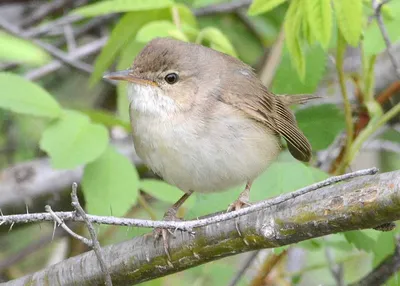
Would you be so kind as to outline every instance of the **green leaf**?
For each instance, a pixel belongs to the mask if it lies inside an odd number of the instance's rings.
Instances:
[[[110,112],[102,110],[79,110],[82,112],[88,116],[89,116],[90,120],[95,123],[99,123],[107,127],[121,126],[122,127],[127,131],[131,131],[131,127],[129,121],[125,121],[118,118],[113,114]]]
[[[121,53],[117,66],[117,70],[122,70],[126,69],[132,65],[134,59],[143,48],[145,45],[144,43],[140,43],[133,39],[124,48]],[[129,103],[127,93],[127,82],[119,81],[117,84],[117,109],[119,117],[123,120],[128,121],[130,120],[129,113]]]
[[[137,42],[146,43],[157,37],[170,37],[172,36],[180,40],[184,41],[188,41],[185,35],[180,31],[177,28],[173,23],[169,21],[164,20],[162,21],[154,21],[146,24],[137,32],[136,39]]]
[[[366,231],[347,231],[349,232],[344,232],[344,235],[347,241],[355,246],[357,249],[366,251],[367,252],[371,252],[373,249],[376,243],[375,239],[369,235],[368,235]]]
[[[251,16],[260,14],[265,13],[273,9],[279,5],[283,3],[288,0],[254,0],[250,7],[248,11],[248,14],[251,15]]]
[[[38,85],[25,79],[18,75],[10,73],[0,72],[0,84],[1,88],[0,95],[0,107],[16,112],[31,115],[52,118],[58,118],[61,114],[61,108],[57,102],[48,92]]]
[[[345,127],[345,121],[343,111],[333,104],[321,104],[323,105],[312,106],[308,108],[298,110],[296,113],[296,117],[299,127],[311,143],[312,147],[314,151],[325,149],[331,144],[336,137]]]
[[[325,49],[327,49],[330,42],[332,29],[332,19],[331,0],[306,0],[306,5],[308,22],[310,26],[312,32]]]
[[[144,0],[111,0],[109,1],[104,1],[92,4],[79,8],[75,9],[72,13],[76,13],[85,16],[89,17],[96,16],[113,13],[124,12],[130,12],[145,11],[166,8],[171,7],[174,3],[170,0],[150,0],[152,1]]]
[[[160,20],[170,17],[169,10],[154,10],[156,11],[138,12],[131,12],[122,17],[113,30],[107,43],[95,61],[94,70],[89,81],[92,85],[96,83],[111,64],[118,54],[135,36],[138,30],[145,24],[154,20]]]
[[[393,232],[380,232],[376,243],[373,249],[374,257],[373,262],[373,266],[375,267],[381,263],[382,261],[390,255],[394,253],[396,246],[396,240]]]
[[[305,73],[306,69],[305,65],[305,61],[300,41],[300,33],[302,24],[303,10],[303,3],[299,0],[292,0],[286,15],[285,18],[284,26],[286,38],[286,44],[292,60],[301,80],[303,81],[305,77]]]
[[[150,179],[144,179],[140,181],[140,189],[154,197],[162,201],[167,202],[173,204],[178,201],[180,197],[184,194],[181,190],[160,180]],[[195,196],[191,196],[185,203],[184,205],[188,208],[194,205]]]
[[[259,201],[285,193],[293,191],[324,179],[328,177],[327,174],[315,168],[307,166],[293,159],[289,162],[275,162],[263,173],[254,181],[250,193],[251,201]],[[191,209],[190,213],[192,217],[196,217],[212,213],[217,211],[224,210],[234,201],[238,198],[239,193],[244,190],[244,183],[243,185],[232,188],[223,192],[219,192],[206,194],[202,194],[196,193],[197,200],[195,206]]]
[[[368,57],[369,56],[376,55],[382,52],[386,49],[386,45],[382,36],[382,34],[375,20],[366,30],[364,34],[364,51]],[[397,43],[400,39],[400,18],[399,16],[392,21],[384,21],[385,27],[392,44]]]
[[[104,215],[123,216],[137,201],[139,182],[139,175],[129,159],[118,153],[112,145],[108,145],[104,153],[92,163],[86,165],[82,181],[83,191],[85,197],[86,205],[88,213],[98,215]]]
[[[20,63],[24,63],[34,65],[42,65],[49,61],[51,58],[44,50],[28,41],[18,38],[0,31],[0,61],[10,61]]]
[[[171,9],[177,8],[176,9],[178,10],[179,18],[181,22],[190,26],[194,28],[197,28],[198,26],[196,18],[193,13],[186,5],[180,3],[176,3]]]
[[[277,94],[287,94],[310,93],[314,93],[316,90],[321,80],[325,73],[326,65],[326,54],[322,48],[318,46],[314,46],[310,47],[305,50],[305,59],[304,57],[306,68],[304,81],[301,80],[299,74],[293,65],[291,57],[286,46],[284,46],[282,57],[273,81],[271,90]],[[291,81],[287,81],[289,77]]]
[[[335,10],[335,14],[337,19],[339,28],[343,35],[347,43],[353,46],[357,46],[359,42],[362,31],[363,20],[362,5],[362,0],[333,0]]]
[[[275,162],[262,174],[255,180],[252,186],[250,195],[253,201],[265,200],[269,197],[273,197],[285,193],[291,192],[314,183],[322,180],[328,177],[328,175],[318,169],[307,166],[304,164],[293,159],[293,161],[287,162]]]
[[[222,31],[217,28],[213,27],[208,27],[203,29],[202,29],[200,33],[196,42],[198,43],[202,43],[203,41],[207,41],[210,45],[210,47],[216,50],[227,54],[232,56],[237,57],[236,51],[235,50],[230,41],[222,32]]]
[[[76,111],[67,110],[61,118],[47,127],[42,136],[40,143],[40,148],[48,153],[53,167],[63,169],[70,169],[93,161],[101,155],[107,147],[108,141],[108,131],[104,126],[91,123],[88,116]]]

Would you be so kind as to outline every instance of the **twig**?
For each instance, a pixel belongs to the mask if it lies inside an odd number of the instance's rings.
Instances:
[[[245,273],[250,266],[251,266],[258,255],[260,251],[258,250],[256,251],[254,251],[247,259],[243,265],[233,278],[228,285],[229,286],[235,286],[239,283],[241,278]]]
[[[303,195],[326,186],[357,177],[376,174],[379,170],[376,168],[371,168],[350,173],[339,176],[331,177],[325,180],[300,189],[294,192],[282,195],[268,200],[262,201],[248,207],[233,212],[225,213],[202,219],[181,222],[179,221],[156,221],[137,219],[119,218],[108,216],[103,216],[87,215],[88,219],[93,223],[127,226],[133,226],[149,228],[164,228],[175,229],[192,232],[194,228],[208,225],[236,218],[247,214],[274,206]],[[38,213],[34,214],[6,215],[0,217],[0,225],[4,224],[9,225],[15,223],[27,223],[43,221],[52,221],[53,217],[46,213]],[[55,214],[61,219],[71,221],[83,221],[82,217],[77,217],[74,212],[56,212]]]
[[[24,19],[20,26],[24,28],[30,26],[31,26],[37,23],[55,11],[59,10],[68,5],[71,1],[72,0],[56,0],[49,2],[45,3],[42,5],[27,17]]]
[[[71,25],[65,25],[64,28],[64,36],[66,40],[67,48],[68,52],[71,52],[76,49],[77,46],[76,41],[74,37],[74,33],[72,28]]]
[[[226,3],[216,4],[207,6],[193,10],[194,15],[197,16],[203,16],[216,14],[233,12],[238,9],[247,7],[251,4],[252,0],[235,0],[237,1],[233,1]]]
[[[101,248],[94,228],[80,204],[77,195],[77,184],[74,182],[72,186],[72,190],[71,195],[72,205],[75,210],[84,221],[88,229],[91,239],[92,243],[91,247],[92,247],[96,255],[102,271],[103,271],[105,280],[105,285],[112,286],[112,282],[110,274],[108,269],[105,263]]]
[[[287,253],[287,250],[284,250],[284,251],[277,255],[273,253],[265,259],[265,260],[260,270],[256,276],[251,282],[249,285],[254,286],[261,286],[265,285],[264,281],[265,281],[272,270],[281,260],[281,259],[285,257]]]
[[[66,55],[70,60],[74,61],[78,59],[92,54],[97,52],[105,45],[107,41],[107,36],[99,39],[78,48]],[[27,72],[24,76],[28,79],[32,80],[36,80],[48,74],[57,70],[63,66],[62,62],[58,60],[55,60],[45,65]],[[109,80],[111,84],[115,84]]]
[[[339,166],[336,170],[336,173],[340,174],[345,172],[347,166],[350,161],[348,158],[352,145],[354,134],[354,128],[353,123],[352,112],[350,103],[345,82],[345,77],[343,68],[346,43],[339,29],[337,31],[338,34],[337,49],[336,68],[339,80],[340,87],[343,99],[346,125],[346,142],[345,146],[342,160]]]
[[[381,9],[383,5],[389,2],[388,0],[380,0],[372,0],[372,4],[373,8],[375,11],[375,16],[384,41],[385,41],[387,54],[388,54],[397,76],[400,80],[400,70],[397,62],[396,59],[391,50],[392,46],[389,36],[384,23],[383,20],[381,13]]]
[[[87,73],[92,73],[93,69],[91,65],[77,60],[71,60],[66,53],[55,47],[51,45],[36,39],[32,39],[24,35],[18,28],[11,25],[6,21],[4,19],[0,19],[0,27],[6,31],[18,37],[29,40],[46,51],[50,54],[55,58],[79,70],[83,71]]]
[[[77,234],[68,227],[64,222],[58,215],[57,212],[52,211],[51,207],[48,204],[47,206],[46,204],[45,209],[49,214],[56,224],[57,222],[59,226],[60,226],[69,234],[76,239],[80,240],[80,241],[89,246],[93,245],[92,244],[92,242],[84,237]]]
[[[260,78],[262,82],[265,86],[270,87],[271,84],[275,75],[276,70],[279,65],[281,58],[282,51],[284,43],[284,40],[285,36],[283,26],[280,31],[276,41],[273,46],[269,54],[267,59],[260,72]]]
[[[325,249],[325,255],[328,262],[329,269],[332,275],[336,282],[336,285],[338,286],[342,286],[346,285],[344,283],[343,267],[342,264],[335,264],[335,262],[333,256],[332,249],[328,246],[326,246]]]
[[[30,29],[24,32],[23,36],[28,38],[33,37],[37,37],[39,36],[47,33],[55,28],[68,24],[72,24],[73,23],[81,20],[85,18],[84,17],[76,14],[72,15],[69,14],[65,16],[58,19],[45,24],[41,26]]]
[[[0,272],[2,272],[6,269],[26,258],[28,256],[42,248],[48,244],[55,238],[57,238],[62,237],[66,235],[66,233],[60,229],[57,229],[55,233],[56,234],[51,234],[44,236],[38,240],[33,242],[25,247],[21,249],[16,253],[8,257],[1,261],[0,262]]]
[[[367,150],[371,150],[386,151],[393,152],[399,154],[400,154],[400,144],[398,143],[386,140],[375,139],[373,140],[367,141],[363,144],[362,148]]]
[[[393,274],[400,270],[400,239],[397,237],[397,242],[395,250],[393,254],[389,256],[380,263],[377,267],[356,283],[351,284],[351,286],[368,286],[383,285],[387,281],[388,281]]]

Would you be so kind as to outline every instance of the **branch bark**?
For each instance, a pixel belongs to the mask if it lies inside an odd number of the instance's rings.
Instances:
[[[104,260],[110,272],[114,285],[131,285],[181,271],[204,263],[240,253],[265,248],[272,248],[334,233],[352,230],[370,228],[400,219],[400,170],[393,172],[353,179],[349,182],[328,186],[270,207],[219,223],[195,228],[196,235],[192,236],[186,232],[178,231],[175,238],[170,241],[171,262],[168,261],[161,242],[154,243],[152,235],[144,235],[125,242],[103,248]],[[28,284],[41,285],[45,283],[52,285],[100,285],[103,281],[103,275],[94,252],[92,251],[71,258],[46,269],[9,282],[5,285],[24,285]]]

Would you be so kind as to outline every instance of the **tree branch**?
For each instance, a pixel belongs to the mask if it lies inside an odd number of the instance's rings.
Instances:
[[[394,253],[386,258],[386,259],[371,272],[369,273],[359,281],[350,286],[368,286],[383,285],[387,281],[388,281],[393,274],[400,270],[400,240],[398,237],[396,247]]]
[[[344,231],[369,228],[400,219],[400,171],[354,179],[349,182],[328,186],[271,206],[267,206],[260,210],[227,220],[223,224],[217,223],[195,228],[196,235],[178,231],[175,238],[170,240],[171,265],[168,261],[161,242],[155,243],[151,234],[133,238],[125,242],[103,248],[104,259],[115,285],[129,285],[160,277],[228,256],[257,249],[278,247],[321,236]],[[46,269],[9,282],[8,285],[39,284],[44,281],[52,285],[69,285],[73,284],[86,285],[100,284],[103,280],[103,275],[94,252],[92,251],[71,258]]]

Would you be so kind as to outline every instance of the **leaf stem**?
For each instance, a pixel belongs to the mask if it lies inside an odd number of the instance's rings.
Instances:
[[[346,127],[347,138],[346,139],[346,144],[344,152],[344,156],[342,161],[340,165],[336,171],[336,173],[343,173],[347,166],[349,153],[352,145],[354,134],[354,128],[353,124],[351,107],[347,92],[343,67],[344,57],[346,47],[346,43],[344,38],[339,29],[338,30],[337,50],[336,67],[337,71],[342,95],[344,103],[344,107]]]
[[[351,162],[357,154],[360,149],[365,141],[382,126],[396,116],[400,114],[400,103],[398,103],[387,112],[379,118],[375,120],[371,120],[369,124],[367,126],[359,135],[354,142],[354,143],[351,148],[350,152],[347,158],[347,162]]]

